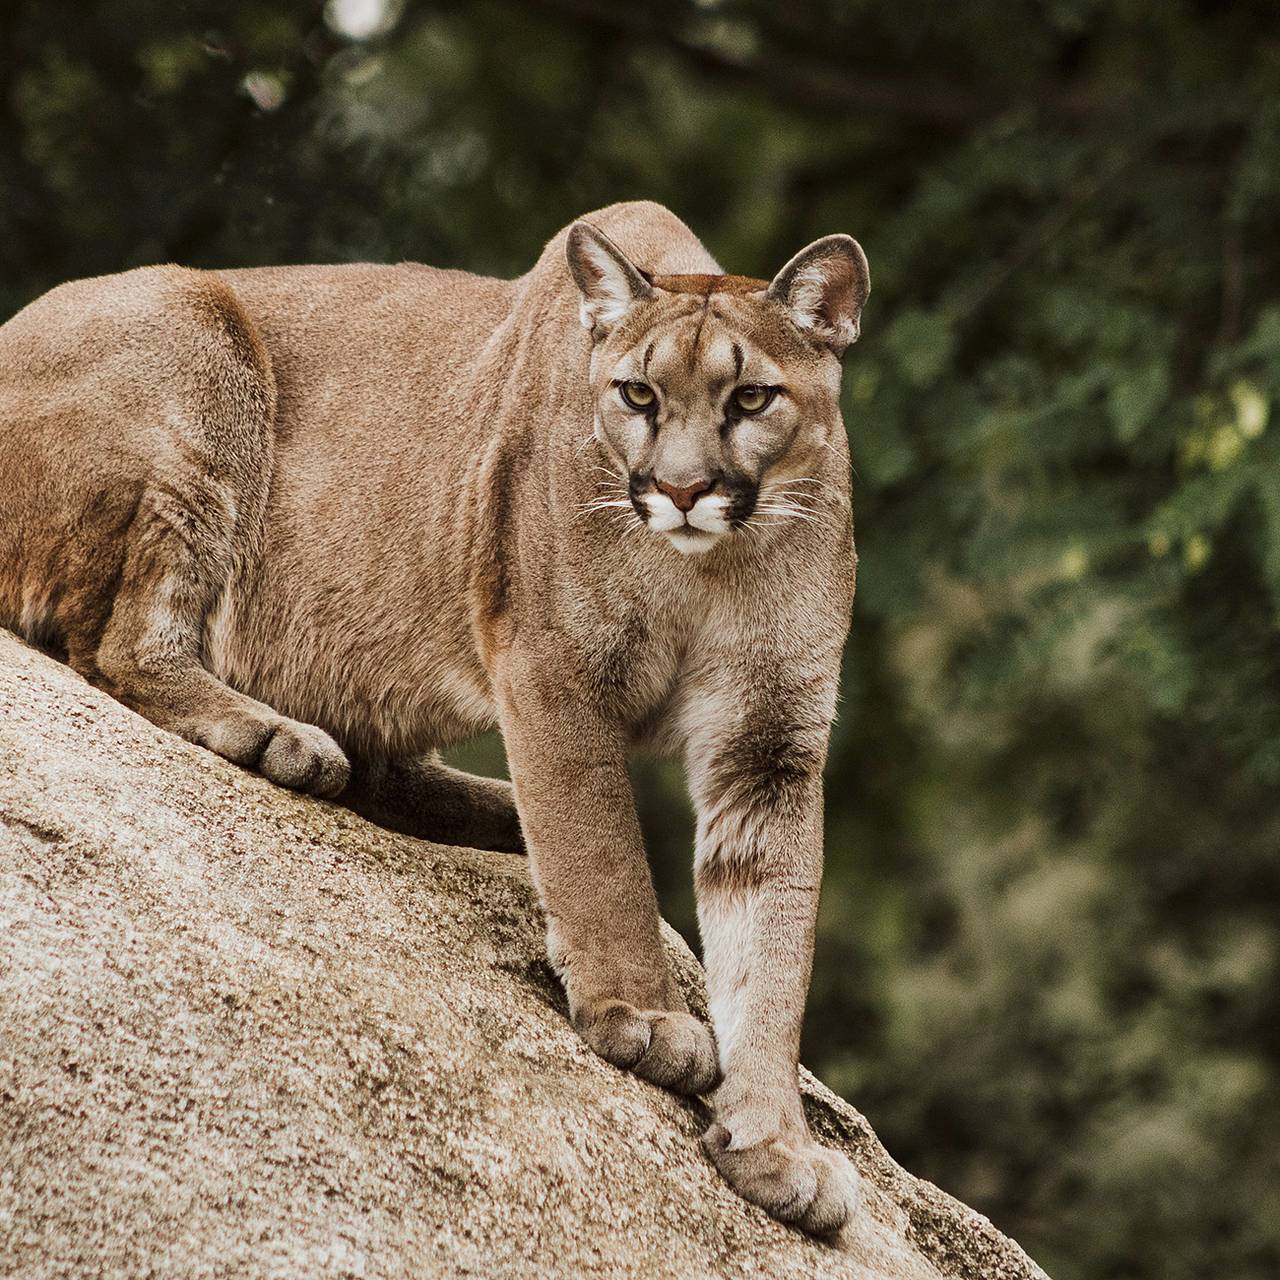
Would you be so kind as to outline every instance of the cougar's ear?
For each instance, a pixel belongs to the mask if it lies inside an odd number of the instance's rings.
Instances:
[[[778,273],[770,284],[766,297],[785,306],[795,324],[840,355],[859,335],[861,311],[870,291],[869,266],[860,245],[848,235],[836,234],[817,240],[796,254]]]
[[[635,302],[655,295],[652,286],[619,248],[602,232],[588,223],[579,220],[571,226],[565,247],[569,269],[582,294],[580,316],[583,326],[600,338],[617,324]]]

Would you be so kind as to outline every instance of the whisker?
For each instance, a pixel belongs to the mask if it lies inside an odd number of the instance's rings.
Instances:
[[[822,509],[798,502],[773,498],[768,498],[763,501],[757,501],[757,509],[781,511],[791,513],[800,513],[813,516],[819,516],[827,514]]]
[[[758,515],[766,520],[770,517],[778,517],[769,523],[782,523],[788,520],[797,520],[816,525],[821,525],[829,523],[812,512],[787,505],[771,504],[758,504],[752,516]]]
[[[811,518],[823,518],[824,514],[804,506],[789,503],[767,502],[765,503],[757,503],[757,509],[773,513],[790,514],[801,514]]]
[[[761,501],[757,501],[757,509],[770,509],[791,512],[799,512],[813,516],[822,516],[828,514],[823,508],[792,500],[768,497]]]
[[[765,487],[767,492],[789,492],[793,486],[809,485],[814,486],[823,492],[837,498],[841,496],[833,486],[815,477],[798,477],[787,480],[776,482]]]
[[[766,486],[761,491],[761,496],[767,498],[774,497],[828,503],[832,500],[839,500],[840,496],[836,491],[825,486],[820,489],[799,487],[798,481],[794,486],[790,483]]]
[[[615,515],[632,509],[632,505],[629,499],[623,498],[616,499],[598,498],[581,505],[573,518],[575,521],[597,512],[605,512]],[[630,513],[634,515],[634,510]]]

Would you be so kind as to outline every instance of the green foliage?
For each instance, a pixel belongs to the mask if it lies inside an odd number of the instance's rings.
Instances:
[[[45,0],[0,11],[0,292],[11,309],[61,279],[169,257],[200,265],[375,257],[518,272],[571,216],[616,199],[649,196],[675,207],[731,269],[767,275],[811,237],[847,229],[868,248],[875,283],[861,342],[847,358],[846,410],[855,456],[862,575],[829,773],[829,866],[806,1057],[866,1111],[898,1156],[1010,1229],[1061,1280],[1261,1280],[1280,1274],[1280,420],[1280,21],[1272,4],[1077,0],[1044,4],[725,0],[645,6],[484,0],[390,6],[382,30],[358,40],[342,24],[351,6],[197,0]],[[672,911],[688,928],[687,811],[673,769],[641,763],[638,775],[659,878]]]

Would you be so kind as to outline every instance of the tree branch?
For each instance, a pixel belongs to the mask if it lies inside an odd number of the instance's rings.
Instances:
[[[1120,86],[1110,87],[1067,81],[1021,89],[1013,85],[982,89],[950,77],[902,72],[889,74],[871,72],[816,53],[801,57],[774,47],[763,57],[740,56],[699,41],[688,21],[690,14],[684,6],[616,4],[613,0],[532,0],[535,5],[554,17],[618,34],[671,53],[703,77],[760,89],[787,105],[843,114],[888,116],[907,122],[957,130],[967,129],[1016,105],[1031,104],[1067,120],[1099,116],[1117,105],[1126,91]]]

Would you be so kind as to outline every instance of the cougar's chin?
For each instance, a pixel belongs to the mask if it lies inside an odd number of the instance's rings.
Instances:
[[[724,535],[722,532],[705,530],[689,525],[677,529],[665,531],[665,535],[676,549],[683,554],[701,554],[709,550],[719,542]]]

